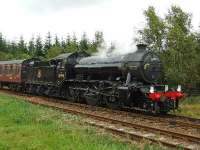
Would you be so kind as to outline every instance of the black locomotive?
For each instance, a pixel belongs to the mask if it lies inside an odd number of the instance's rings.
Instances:
[[[179,100],[184,96],[179,85],[176,90],[169,89],[168,85],[161,84],[163,79],[162,64],[158,56],[154,53],[146,49],[146,45],[142,44],[137,44],[138,48],[136,52],[123,55],[101,57],[99,56],[90,56],[83,51],[79,52],[63,54],[49,61],[42,61],[38,60],[29,65],[29,69],[22,70],[26,75],[23,83],[19,83],[22,91],[35,94],[59,97],[74,102],[86,103],[92,105],[96,105],[107,106],[113,108],[127,107],[145,110],[157,113],[165,113],[178,108]],[[1,85],[4,85],[4,82],[0,80]],[[9,85],[12,85],[11,81]]]

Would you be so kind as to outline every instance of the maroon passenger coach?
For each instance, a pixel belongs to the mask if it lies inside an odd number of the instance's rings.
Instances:
[[[39,59],[31,58],[33,59],[20,60],[4,61],[0,61],[0,87],[6,86],[10,88],[11,89],[20,90],[24,82],[27,77],[27,69],[29,69],[29,67],[33,65],[36,61],[40,61]]]

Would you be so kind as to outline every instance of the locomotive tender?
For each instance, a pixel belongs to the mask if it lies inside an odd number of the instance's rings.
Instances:
[[[113,108],[117,108],[126,107],[139,109],[156,113],[165,113],[178,108],[179,101],[184,96],[179,85],[176,90],[168,88],[170,86],[162,84],[163,75],[162,68],[162,64],[158,56],[154,53],[146,49],[146,45],[142,44],[137,44],[138,48],[136,52],[122,55],[101,57],[99,56],[90,56],[86,53],[82,51],[73,53],[62,54],[49,61],[43,61],[36,59],[24,60],[28,63],[21,63],[21,81],[13,83],[14,78],[6,81],[4,80],[5,76],[15,76],[14,72],[10,71],[8,74],[5,69],[8,64],[15,64],[15,61],[0,62],[0,83],[1,87],[6,86],[10,87],[12,89],[20,90],[28,93],[58,97],[74,102],[86,103],[90,105],[96,105],[107,106]]]

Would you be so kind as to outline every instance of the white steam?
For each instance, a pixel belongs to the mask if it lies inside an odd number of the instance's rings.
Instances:
[[[93,55],[98,56],[99,56],[103,58],[111,56],[115,56],[122,55],[130,53],[134,53],[137,49],[137,47],[135,43],[130,45],[125,45],[117,43],[114,43],[109,46],[104,44],[101,48],[98,48],[98,52]]]

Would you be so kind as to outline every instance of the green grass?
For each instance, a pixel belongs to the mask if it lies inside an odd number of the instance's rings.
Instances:
[[[61,112],[61,111],[50,108],[35,105],[22,101],[18,98],[4,94],[0,93],[0,150],[133,150],[137,149],[152,150],[159,150],[164,148],[160,148],[162,147],[146,144],[139,144],[139,146],[134,144],[128,144],[124,142],[118,138],[114,138],[110,135],[102,132],[93,127],[90,127],[84,124],[79,117]]]
[[[180,108],[178,112],[175,113],[178,114],[191,117],[198,118],[200,119],[200,96],[193,96],[191,97],[187,97],[184,99],[183,100],[180,105]]]

